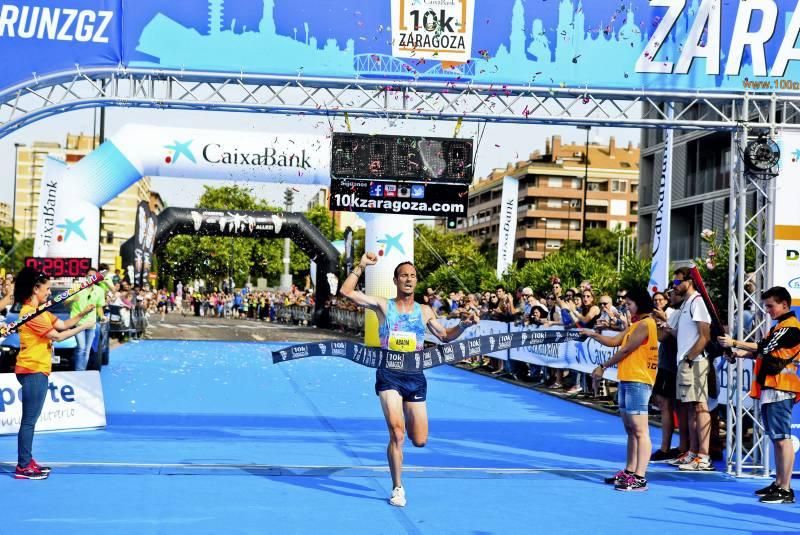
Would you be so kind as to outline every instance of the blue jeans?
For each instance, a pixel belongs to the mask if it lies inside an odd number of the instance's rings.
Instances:
[[[74,351],[74,371],[82,371],[86,370],[95,335],[95,327],[91,327],[75,335],[77,346]]]
[[[629,382],[623,381],[618,383],[618,400],[620,412],[630,415],[648,415],[648,406],[652,391],[652,387],[648,384],[637,382]]]
[[[774,441],[783,440],[792,438],[792,411],[794,404],[794,399],[787,399],[782,401],[764,404],[762,404],[761,409],[762,419],[766,434]]]
[[[32,458],[32,446],[35,426],[44,405],[49,384],[49,378],[44,373],[32,373],[30,374],[17,374],[16,376],[22,387],[22,414],[20,428],[18,434],[18,466],[27,467]]]

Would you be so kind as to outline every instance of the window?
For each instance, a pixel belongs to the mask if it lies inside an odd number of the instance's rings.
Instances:
[[[114,235],[113,231],[108,231],[106,237],[106,243],[111,244],[112,244],[114,239]]]
[[[627,192],[627,181],[623,180],[611,180],[611,192]]]
[[[562,178],[558,177],[550,177],[548,180],[548,186],[552,188],[561,188],[563,183],[563,182]]]
[[[562,199],[557,199],[551,198],[547,200],[547,207],[557,209],[561,208],[562,204]]]
[[[547,219],[546,222],[546,228],[549,229],[561,229],[562,225],[562,223],[560,219]]]
[[[545,244],[546,249],[560,249],[561,245],[561,241],[559,240],[554,240],[548,239]]]

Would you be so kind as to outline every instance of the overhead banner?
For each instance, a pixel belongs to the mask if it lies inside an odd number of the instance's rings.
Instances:
[[[652,255],[650,277],[648,289],[651,295],[659,291],[663,292],[668,288],[668,284],[671,279],[670,266],[670,240],[671,218],[672,184],[672,160],[674,133],[673,129],[667,129],[665,133],[665,145],[662,163],[662,170],[659,188],[658,206],[654,220],[654,233],[652,245]],[[673,104],[669,104],[668,115],[670,119],[674,116],[674,108]]]
[[[98,371],[82,371],[80,372],[56,372],[49,376],[49,387],[41,414],[36,424],[36,431],[45,431],[94,429],[106,426],[105,406],[100,376]],[[17,434],[22,416],[21,387],[13,373],[2,373],[0,377],[0,435]]]
[[[398,80],[426,80],[482,83],[500,88],[506,85],[615,89],[755,91],[800,93],[800,55],[795,47],[800,29],[800,11],[795,0],[724,1],[720,0],[562,0],[558,1],[522,0],[343,0],[336,2],[321,0],[216,0],[181,2],[153,0],[6,0],[0,7],[0,57],[25,59],[8,63],[0,73],[0,92],[23,82],[34,82],[49,74],[96,67],[172,69],[305,78],[319,77],[384,80],[389,86]]]
[[[122,0],[4,0],[0,5],[0,57],[6,58],[0,71],[0,91],[20,83],[37,79],[51,73],[92,67],[121,65],[123,61],[122,54]]]
[[[502,196],[501,200],[497,263],[496,273],[498,278],[502,278],[505,273],[513,263],[515,249],[518,206],[518,198],[519,182],[516,178],[505,176],[503,183]]]
[[[33,252],[33,257],[47,257],[48,249],[56,237],[55,220],[59,186],[67,170],[67,165],[61,160],[48,156],[45,161],[43,176],[41,182],[38,211],[37,212]]]

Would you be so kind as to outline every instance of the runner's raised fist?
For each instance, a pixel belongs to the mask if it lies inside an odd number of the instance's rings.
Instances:
[[[369,252],[365,252],[361,260],[360,264],[364,267],[370,265],[374,265],[378,262],[378,257],[375,253]]]

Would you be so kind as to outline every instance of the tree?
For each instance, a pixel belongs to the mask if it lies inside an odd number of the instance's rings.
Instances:
[[[6,227],[0,227],[0,266],[8,271],[17,270],[22,268],[25,257],[32,256],[33,252],[33,238],[28,238],[21,240],[16,236],[20,232],[14,232],[11,226]],[[13,235],[17,239],[12,239]]]
[[[727,318],[730,292],[729,267],[730,235],[726,234],[721,240],[715,231],[706,228],[701,234],[701,239],[708,244],[707,258],[699,258],[695,261],[711,300],[715,305],[723,322]],[[749,238],[745,250],[745,268],[747,274],[755,271],[755,259],[756,253],[750,230],[748,229]]]
[[[163,270],[168,279],[181,280],[203,279],[217,286],[230,276],[239,288],[254,277],[263,277],[276,282],[282,270],[282,242],[275,240],[196,236],[177,236],[170,241],[166,248]],[[231,210],[282,211],[262,200],[256,199],[250,188],[226,185],[219,187],[205,186],[205,190],[195,207],[204,209]]]

